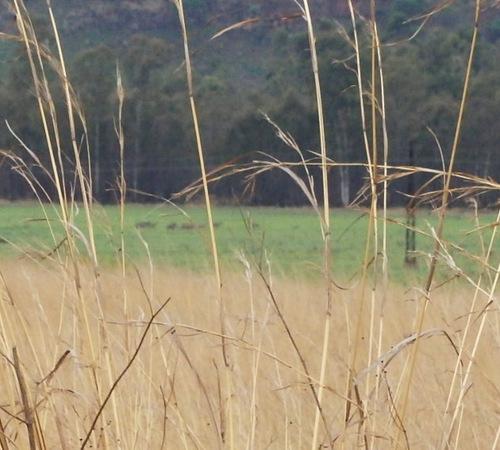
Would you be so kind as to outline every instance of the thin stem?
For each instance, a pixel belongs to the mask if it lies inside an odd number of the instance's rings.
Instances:
[[[80,449],[83,450],[86,446],[106,405],[110,399],[113,393],[124,376],[128,371],[136,359],[153,324],[155,319],[163,310],[171,299],[169,298],[152,314],[144,330],[137,346],[133,354],[123,369],[113,383],[110,389],[101,404],[98,411],[93,420],[85,437],[82,442]]]
[[[426,283],[424,295],[423,304],[420,309],[417,325],[417,336],[419,336],[423,328],[423,325],[429,303],[441,245],[441,239],[443,234],[447,207],[449,201],[451,181],[453,177],[455,160],[458,152],[458,145],[461,134],[463,118],[470,85],[471,75],[479,28],[479,22],[481,11],[481,0],[476,0],[474,26],[462,94],[456,127],[451,152],[449,166],[447,171],[441,199],[441,206],[439,212],[439,221],[429,272]],[[417,357],[419,349],[420,339],[417,339],[412,350],[408,378],[403,394],[402,403],[400,410],[401,421],[404,423],[405,416],[407,411],[410,387],[415,370]],[[396,443],[400,443],[401,433],[401,428],[398,428],[398,432]]]
[[[323,213],[322,222],[323,240],[323,265],[326,300],[325,320],[324,325],[322,351],[320,374],[317,395],[317,404],[311,447],[314,450],[318,447],[319,429],[320,422],[324,417],[321,408],[325,381],[330,334],[330,325],[332,313],[332,292],[330,278],[331,267],[330,220],[328,166],[327,151],[321,88],[315,39],[314,29],[308,0],[303,0],[304,12],[308,30],[309,48],[310,48],[312,69],[314,78],[317,107],[318,124],[320,140],[321,169],[322,175],[323,197]]]
[[[61,73],[61,79],[66,100],[66,106],[74,158],[75,158],[75,165],[80,185],[81,194],[87,222],[90,256],[94,265],[94,270],[97,271],[98,262],[94,236],[93,223],[91,211],[92,201],[92,190],[84,174],[80,156],[80,151],[76,136],[75,114],[74,113],[72,93],[66,68],[65,60],[59,36],[58,27],[57,27],[50,0],[46,0],[47,7],[57,48]]]
[[[183,6],[183,0],[174,0],[178,10],[183,39],[188,93],[197,147],[207,214],[215,276],[217,285],[219,305],[219,323],[221,331],[221,341],[222,355],[225,368],[226,382],[227,414],[229,426],[229,447],[233,448],[234,433],[233,428],[232,393],[231,364],[228,353],[228,347],[226,342],[225,309],[222,293],[222,281],[220,264],[219,260],[211,202],[205,163],[204,154],[194,93],[194,88],[192,66],[189,47],[189,42]],[[220,429],[224,429],[223,423]],[[222,437],[223,442],[226,437]]]
[[[194,89],[192,68],[187,30],[185,20],[182,0],[175,0],[178,11],[182,32],[184,47],[186,72],[188,88],[188,92],[196,140],[203,187],[206,205],[211,242],[214,268],[219,294],[220,300],[222,300],[222,285],[220,265],[218,255],[217,244],[213,220],[212,209],[205,163],[204,158],[204,152],[201,137],[194,93]],[[225,336],[224,327],[224,303],[220,301],[221,335]],[[226,346],[223,341],[223,346],[224,362],[228,367],[229,363],[226,352]]]

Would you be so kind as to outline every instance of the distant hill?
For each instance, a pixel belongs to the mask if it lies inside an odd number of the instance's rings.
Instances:
[[[199,176],[193,150],[195,145],[184,70],[184,54],[177,8],[170,0],[56,0],[52,2],[73,87],[86,115],[88,135],[93,153],[95,196],[103,201],[112,201],[118,154],[116,150],[116,66],[120,68],[125,90],[124,127],[127,178],[131,189],[168,197]],[[194,69],[194,84],[207,161],[211,167],[261,150],[284,160],[290,158],[290,150],[276,138],[274,129],[263,119],[262,110],[292,136],[303,150],[317,151],[319,138],[306,22],[301,17],[301,3],[290,0],[183,0]],[[434,132],[445,150],[452,140],[474,20],[474,2],[450,2],[436,14],[431,14],[417,38],[409,39],[424,21],[423,16],[441,4],[435,0],[376,0],[376,18],[382,46],[390,154],[396,164],[406,164],[408,144],[412,141],[420,163],[441,168],[441,161],[429,129]],[[315,29],[329,152],[334,161],[363,161],[365,157],[355,72],[352,22],[346,0],[310,0]],[[489,118],[500,115],[498,77],[500,70],[500,2],[485,0],[470,96],[472,114],[466,116],[460,157],[461,171],[500,178],[500,161],[493,157],[500,143]],[[43,139],[33,95],[32,80],[22,44],[4,39],[0,43],[0,100],[2,116],[36,148]],[[355,1],[364,91],[370,90],[371,49],[369,0]],[[274,173],[261,178],[253,193],[255,202],[301,204],[294,190]],[[39,40],[55,51],[46,0],[25,0]],[[366,174],[352,169],[335,175],[343,182],[343,194],[357,192]],[[15,15],[5,7],[0,10],[0,31],[17,34]],[[217,196],[233,197],[242,184],[237,178],[217,183]],[[0,148],[22,149],[8,132],[2,132],[0,121]],[[15,185],[0,186],[0,198],[27,195]],[[59,107],[63,109],[64,99],[58,94],[57,76],[51,74]],[[7,179],[10,173],[3,170],[0,178]],[[405,187],[394,186],[395,192]]]
[[[173,37],[179,34],[178,16],[176,8],[172,1],[159,0],[65,0],[52,3],[60,32],[66,42],[68,49],[77,51],[104,42],[112,46],[123,44],[128,36],[138,33],[151,33]],[[256,0],[249,2],[238,0],[184,0],[185,15],[191,32],[195,36],[219,30],[249,18],[261,18],[267,21],[294,13],[300,13],[300,7],[292,0]],[[382,25],[392,22],[403,22],[413,16],[423,14],[432,10],[437,4],[431,0],[377,0],[377,19]],[[350,20],[350,13],[346,0],[311,0],[309,4],[316,23],[324,19],[334,19],[347,24]],[[459,24],[468,20],[468,11],[474,6],[461,4],[448,9],[452,11],[433,19],[435,24],[439,21],[446,26],[455,28]],[[46,17],[46,0],[25,0],[25,4],[31,13]],[[0,14],[0,26],[3,31],[13,31],[14,15],[5,7]],[[358,0],[353,2],[361,16],[369,17],[369,2],[365,0]],[[484,9],[486,17],[499,7],[497,2]],[[246,42],[241,42],[241,46],[246,46]]]
[[[52,3],[61,34],[71,40],[83,45],[87,42],[91,44],[95,40],[86,36],[97,32],[97,36],[104,36],[112,42],[119,43],[126,36],[143,31],[166,33],[173,31],[178,32],[178,17],[176,7],[171,1],[159,0],[66,0]],[[188,22],[197,26],[212,28],[228,26],[233,23],[252,17],[273,18],[299,11],[297,4],[290,0],[260,0],[249,2],[243,2],[236,0],[184,0],[184,8]],[[309,2],[316,18],[327,17],[346,18],[349,13],[345,0],[331,1],[322,0]],[[46,0],[26,0],[25,4],[32,14],[46,15]],[[13,14],[5,8],[0,15],[0,24],[3,30],[12,28]],[[381,4],[389,4],[394,0],[384,0]],[[360,6],[366,2],[357,1]]]

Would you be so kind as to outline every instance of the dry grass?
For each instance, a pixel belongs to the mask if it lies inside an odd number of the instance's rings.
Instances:
[[[198,122],[189,47],[182,0],[176,0],[184,41],[189,97],[202,177],[199,187],[205,194],[214,268],[212,276],[153,266],[135,268],[125,260],[126,243],[123,237],[121,267],[103,272],[93,238],[92,178],[82,163],[76,136],[76,121],[85,130],[85,118],[71,90],[50,2],[46,2],[58,50],[53,56],[39,43],[22,0],[11,1],[28,55],[50,161],[46,173],[53,180],[57,196],[58,217],[67,234],[44,264],[13,262],[0,266],[0,349],[1,353],[0,444],[3,449],[94,448],[331,448],[337,445],[346,448],[496,448],[500,429],[497,404],[500,382],[497,357],[500,331],[495,300],[499,271],[494,269],[466,285],[460,279],[437,287],[434,272],[438,260],[454,265],[441,241],[453,176],[463,176],[474,184],[469,193],[488,187],[490,182],[454,172],[453,162],[458,146],[470,72],[465,81],[451,161],[435,176],[444,178],[443,191],[430,193],[441,216],[426,284],[404,290],[390,285],[386,270],[386,190],[391,177],[405,176],[424,168],[389,168],[384,104],[382,52],[376,28],[375,1],[371,0],[371,18],[366,20],[371,37],[371,70],[362,74],[357,33],[352,39],[365,141],[370,202],[370,219],[362,276],[346,289],[336,286],[331,277],[328,170],[335,163],[327,159],[322,113],[321,87],[314,47],[314,28],[307,1],[299,3],[307,24],[317,98],[321,151],[308,161],[292,137],[275,126],[278,136],[300,155],[307,179],[299,178],[285,161],[257,161],[250,167],[227,166],[231,172],[248,171],[250,180],[263,171],[277,168],[291,175],[318,214],[324,245],[323,280],[273,279],[267,268],[255,266],[240,254],[241,272],[220,273],[215,230],[211,215],[209,181],[219,173],[205,174],[201,131]],[[60,78],[71,134],[69,152],[64,148],[46,71],[51,67]],[[6,153],[40,199],[50,199],[21,156]],[[122,159],[126,158],[121,113],[125,98],[118,69],[116,131]],[[322,168],[323,201],[317,201],[308,165],[318,165]],[[87,226],[80,230],[74,225],[76,191],[80,194]],[[122,233],[125,213],[126,185],[122,169],[119,181]],[[65,161],[69,153],[74,161],[73,187],[65,184]],[[490,242],[485,242],[483,259],[487,268],[496,239],[496,221]],[[354,31],[361,19],[349,1]],[[469,64],[471,68],[477,30],[474,26]],[[39,162],[38,155],[25,146],[26,158]],[[84,241],[87,255],[79,256],[76,242]],[[376,197],[382,185],[382,210]],[[414,202],[427,201],[425,191]]]
[[[70,279],[65,278],[60,268],[23,264],[3,265],[2,308],[0,317],[2,363],[2,423],[13,448],[28,448],[28,439],[12,356],[13,348],[17,348],[35,416],[39,448],[79,448],[115,379],[131,358],[152,312],[166,299],[172,299],[155,320],[136,359],[114,391],[89,442],[95,448],[223,448],[223,428],[227,422],[227,408],[230,401],[236,448],[304,448],[310,444],[316,407],[304,371],[269,298],[269,292],[257,278],[249,283],[245,273],[226,279],[228,343],[232,357],[232,399],[221,397],[222,387],[218,311],[212,306],[219,292],[210,276],[195,275],[166,268],[149,274],[128,273],[124,281],[121,271],[102,273],[96,286],[92,271],[82,266],[85,304],[80,304]],[[499,378],[497,352],[500,336],[496,311],[484,312],[486,299],[479,300],[467,341],[462,343],[472,295],[457,286],[436,293],[427,315],[404,425],[405,438],[411,448],[438,448],[454,405],[445,410],[449,387],[455,372],[458,347],[466,347],[456,374],[463,380],[481,315],[486,317],[481,347],[475,356],[461,410],[461,426],[450,438],[464,448],[491,448],[498,425],[497,405]],[[392,448],[399,427],[397,405],[409,359],[421,296],[417,292],[385,291],[385,329],[379,352],[386,358],[368,357],[366,346],[359,348],[356,383],[358,399],[350,398],[351,413],[346,422],[344,415],[344,395],[353,327],[360,300],[359,288],[335,292],[336,308],[345,312],[332,317],[332,332],[324,389],[323,409],[333,440],[353,449],[361,439],[373,440],[373,448]],[[273,293],[311,373],[319,373],[321,362],[323,289],[320,283],[283,279],[273,283]],[[362,340],[369,341],[369,317],[360,324]],[[84,308],[92,326],[88,335],[82,332]],[[128,317],[124,316],[122,305],[124,283],[129,304]],[[97,351],[95,361],[91,357],[89,334]],[[366,436],[358,436],[362,415]],[[102,311],[94,298],[100,292]],[[378,292],[375,308],[380,308]]]

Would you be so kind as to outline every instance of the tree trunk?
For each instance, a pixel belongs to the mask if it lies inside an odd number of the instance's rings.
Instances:
[[[139,177],[140,169],[139,165],[140,159],[140,146],[142,111],[142,101],[138,100],[136,109],[135,128],[135,137],[133,158],[132,177],[132,197],[134,201],[137,201],[138,196],[139,184]]]
[[[93,194],[95,198],[99,199],[101,189],[100,188],[101,184],[100,151],[100,123],[98,119],[96,121],[94,132],[94,144],[93,167],[93,177],[92,175],[93,183]]]
[[[415,211],[416,207],[414,198],[415,192],[414,179],[414,175],[410,174],[408,177],[407,193],[408,201],[406,208],[406,238],[405,259],[405,263],[410,266],[415,266],[417,262],[416,255],[416,232],[415,228],[416,224]],[[409,167],[415,167],[414,141],[410,141],[409,146]]]
[[[340,193],[341,203],[343,207],[347,207],[350,202],[350,187],[349,166],[340,166]]]

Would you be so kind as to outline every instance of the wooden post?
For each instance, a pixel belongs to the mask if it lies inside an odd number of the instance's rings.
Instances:
[[[415,196],[415,191],[414,174],[409,174],[408,177],[407,191],[408,201],[406,207],[406,236],[405,259],[405,264],[411,266],[415,266],[417,262],[415,251],[416,251],[416,234],[415,227],[416,223],[415,214],[416,204],[414,194]],[[415,167],[414,139],[409,142],[409,155],[408,162],[410,167]]]

